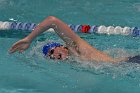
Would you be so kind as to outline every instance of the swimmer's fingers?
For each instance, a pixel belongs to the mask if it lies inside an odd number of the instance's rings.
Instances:
[[[21,44],[21,41],[17,41],[19,42],[14,43],[11,48],[12,49],[16,48],[17,46]]]
[[[11,50],[10,49],[9,53],[13,53],[17,51],[20,53],[24,52],[24,50],[22,49],[16,48]]]
[[[18,42],[14,44],[13,44],[11,48],[9,49],[9,53],[13,53],[20,49],[21,45],[20,44],[22,43]]]
[[[13,53],[17,51],[18,49],[19,51],[19,47],[12,47],[9,49],[9,53]]]
[[[23,39],[15,43],[15,44],[12,45],[12,47],[9,49],[9,53],[13,53],[17,51],[21,52],[20,51],[22,52],[22,51],[26,50],[30,46],[30,41],[25,38],[25,39]],[[23,50],[21,51],[21,50]]]
[[[16,47],[11,49],[10,48],[9,53],[13,53],[17,51],[19,51],[19,53],[21,53],[26,49],[24,49],[21,47]]]
[[[10,51],[9,52],[10,54],[15,52],[19,49],[17,48],[12,48],[8,50]]]

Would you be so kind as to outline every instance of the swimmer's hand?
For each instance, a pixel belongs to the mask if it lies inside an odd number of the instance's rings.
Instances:
[[[17,51],[19,51],[21,53],[25,50],[29,48],[31,41],[27,38],[23,38],[25,39],[20,40],[14,44],[12,46],[9,50],[9,53],[13,53]]]

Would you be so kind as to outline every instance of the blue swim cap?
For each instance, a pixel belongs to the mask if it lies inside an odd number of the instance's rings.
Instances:
[[[44,45],[42,51],[45,56],[47,55],[50,49],[61,46],[61,44],[60,43],[52,42],[50,43],[46,43],[48,44]]]

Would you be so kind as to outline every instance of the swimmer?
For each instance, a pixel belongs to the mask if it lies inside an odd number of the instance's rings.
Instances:
[[[66,24],[57,18],[53,16],[50,16],[47,18],[36,27],[28,36],[23,39],[20,40],[14,44],[13,45],[9,50],[9,53],[13,53],[17,51],[22,52],[27,49],[28,49],[32,41],[39,35],[50,28],[53,28],[54,30],[63,41],[65,42],[66,46],[64,46],[58,43],[53,42],[51,43],[46,44],[43,48],[43,51],[44,55],[50,57],[52,59],[57,59],[64,60],[68,58],[68,56],[72,55],[80,59],[81,60],[86,61],[103,62],[110,62],[114,63],[117,62],[121,62],[128,61],[129,59],[128,57],[124,58],[113,58],[107,54],[99,50],[98,50],[90,45],[84,40],[81,38],[70,29],[67,24]]]

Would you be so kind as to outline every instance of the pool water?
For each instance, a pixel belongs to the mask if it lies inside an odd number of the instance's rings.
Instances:
[[[34,40],[31,46],[28,50],[21,54],[17,53],[10,55],[8,51],[12,44],[28,35],[30,33],[24,32],[11,30],[5,31],[0,30],[0,74],[0,93],[63,93],[140,93],[140,64],[132,63],[128,63],[124,62],[116,64],[106,63],[101,63],[81,62],[76,59],[70,59],[66,61],[61,61],[46,59],[42,56],[41,48],[46,42],[51,41],[59,42],[64,43],[55,33],[49,32],[41,35]],[[111,25],[118,26],[116,25],[124,26],[128,26],[132,27],[139,26],[140,6],[140,0],[105,0],[107,1],[101,0],[76,0],[48,0],[44,1],[34,0],[25,0],[21,1],[17,0],[0,0],[0,21],[7,21],[30,22],[39,23],[48,16],[52,15],[57,17],[61,19],[68,24],[79,24],[100,25],[104,25],[108,26]],[[140,38],[136,37],[116,35],[106,35],[90,34],[76,33],[83,39],[96,48],[105,52],[114,57],[120,57],[131,56],[140,54]]]

